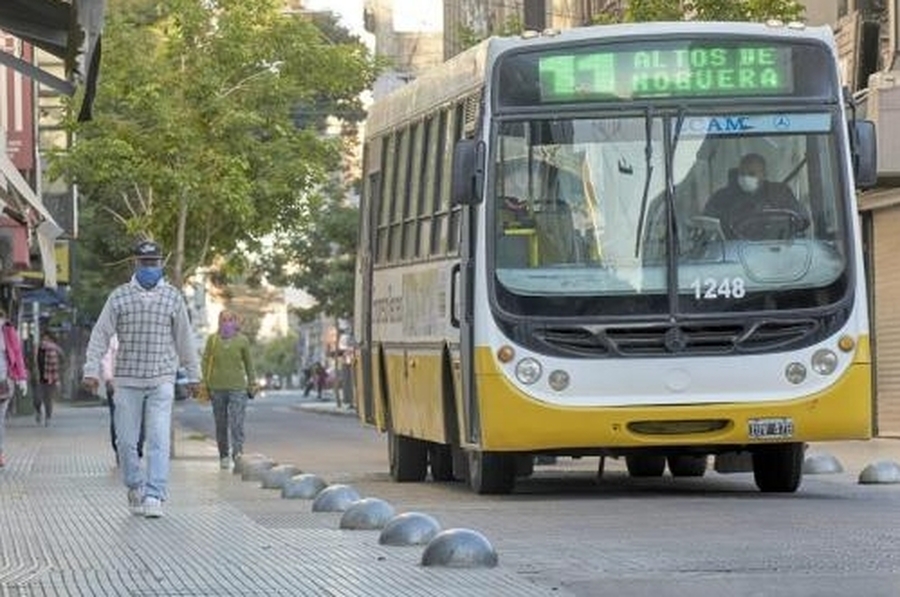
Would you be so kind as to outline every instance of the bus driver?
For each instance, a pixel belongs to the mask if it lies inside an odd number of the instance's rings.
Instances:
[[[805,210],[786,184],[767,180],[765,159],[758,153],[750,153],[743,156],[739,164],[736,177],[729,177],[729,184],[712,195],[704,209],[704,215],[719,219],[725,237],[731,239],[739,238],[753,240],[793,237],[807,228],[810,222]]]

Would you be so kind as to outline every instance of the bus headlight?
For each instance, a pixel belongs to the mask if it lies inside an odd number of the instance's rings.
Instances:
[[[570,381],[569,374],[563,370],[553,370],[548,377],[548,383],[552,389],[558,392],[565,390],[568,386]]]
[[[811,361],[812,369],[821,375],[829,375],[834,372],[838,364],[838,357],[832,350],[824,348],[816,351],[813,355]]]
[[[539,362],[535,358],[527,357],[522,359],[516,364],[515,371],[516,376],[519,381],[524,384],[529,385],[533,384],[539,380],[542,374],[542,368]]]
[[[796,362],[788,364],[785,370],[786,379],[791,383],[796,385],[801,383],[805,380],[807,372],[805,367],[802,363]]]

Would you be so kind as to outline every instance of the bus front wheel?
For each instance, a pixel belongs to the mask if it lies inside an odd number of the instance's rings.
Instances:
[[[421,440],[397,434],[392,431],[388,431],[388,446],[391,478],[398,482],[417,482],[422,481],[426,478],[428,463],[428,450],[427,443]]]
[[[515,483],[517,469],[515,456],[493,452],[469,451],[468,455],[469,485],[476,494],[506,494],[511,492]]]
[[[804,443],[786,443],[760,446],[753,449],[752,456],[754,479],[759,490],[763,492],[791,493],[797,490],[801,481],[804,456]]]

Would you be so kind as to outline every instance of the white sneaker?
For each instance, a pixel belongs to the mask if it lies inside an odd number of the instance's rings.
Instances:
[[[226,457],[224,457],[220,459],[220,469],[224,470],[228,470],[230,468],[231,462],[230,458]]]
[[[161,500],[151,497],[144,498],[143,507],[143,514],[145,518],[159,518],[163,516]]]
[[[142,491],[138,488],[132,488],[128,490],[128,503],[131,514],[138,515],[142,514]]]

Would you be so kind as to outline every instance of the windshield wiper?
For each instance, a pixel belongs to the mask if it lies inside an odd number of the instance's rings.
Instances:
[[[685,118],[686,108],[681,106],[678,110],[670,144],[667,149],[666,170],[665,174],[666,180],[665,186],[666,190],[665,199],[666,204],[668,237],[667,254],[667,283],[670,305],[675,309],[677,304],[678,286],[678,253],[680,245],[678,222],[676,215],[674,174],[674,159],[682,128]]]
[[[638,257],[640,250],[647,207],[649,191],[653,169],[652,164],[652,107],[647,107],[645,113],[645,134],[646,138],[645,153],[645,158],[646,174],[643,191],[637,231],[634,256]]]
[[[667,193],[666,201],[671,218],[671,231],[672,243],[668,250],[673,251],[679,246],[678,239],[677,219],[674,218],[675,208],[674,160],[676,150],[685,118],[686,108],[682,106],[678,109],[676,117],[675,126],[667,156],[666,179],[666,185]]]

